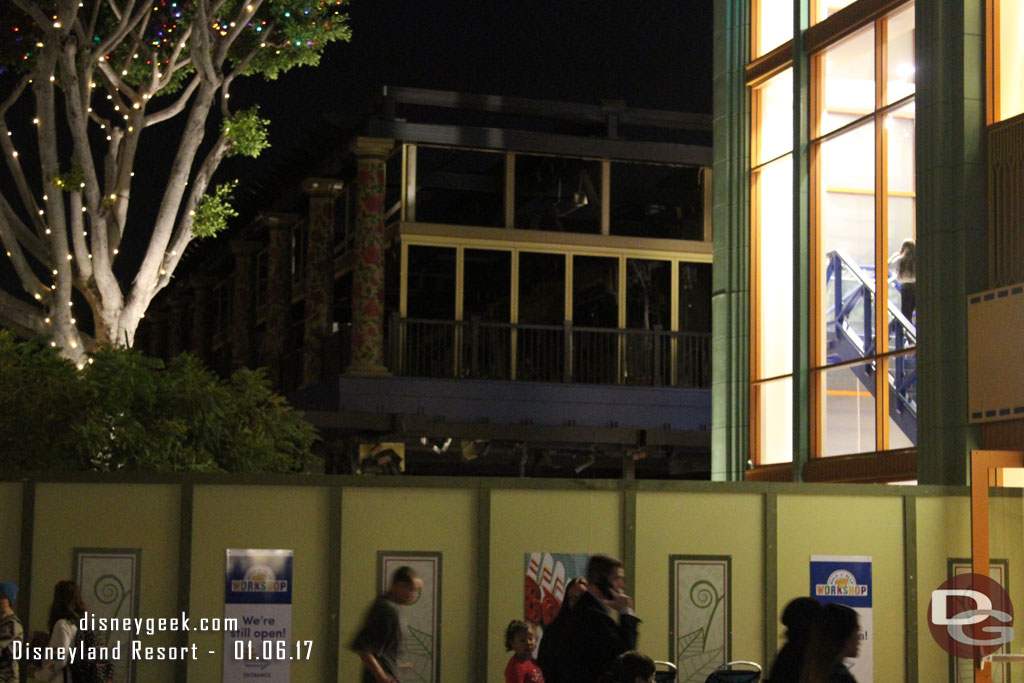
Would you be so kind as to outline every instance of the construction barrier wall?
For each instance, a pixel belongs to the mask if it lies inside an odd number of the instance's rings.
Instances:
[[[30,477],[0,482],[0,544],[0,580],[15,580],[23,588],[16,605],[27,631],[44,630],[54,582],[71,576],[74,548],[140,549],[139,617],[172,617],[184,611],[193,619],[224,616],[225,552],[228,548],[293,550],[292,638],[313,641],[312,657],[291,662],[292,681],[359,681],[359,661],[347,648],[378,588],[380,552],[439,552],[441,559],[439,658],[441,682],[499,682],[508,656],[503,647],[504,626],[524,614],[524,564],[529,553],[611,554],[623,559],[641,623],[640,648],[656,659],[671,659],[671,556],[728,557],[732,573],[727,603],[731,627],[730,659],[770,663],[784,633],[777,617],[789,599],[809,593],[809,557],[816,554],[872,557],[874,680],[888,683],[951,680],[952,662],[928,634],[927,611],[932,590],[948,577],[952,560],[970,558],[970,502],[967,488],[690,482],[191,475],[133,477],[129,476]],[[198,645],[195,661],[139,661],[135,680],[151,682],[221,680],[223,633],[161,632],[144,638],[150,646]],[[1009,595],[1024,595],[1024,530],[1020,489],[1002,489],[991,499],[991,558],[1006,561]],[[1021,637],[1011,647],[1020,652]]]

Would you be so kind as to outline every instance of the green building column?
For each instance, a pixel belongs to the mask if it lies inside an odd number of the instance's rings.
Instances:
[[[324,353],[325,342],[332,335],[334,280],[334,202],[342,188],[342,182],[330,179],[312,178],[303,182],[303,190],[309,197],[309,206],[306,251],[305,297],[305,317],[302,386],[308,386],[323,381]]]
[[[351,148],[357,159],[356,252],[356,260],[353,275],[353,324],[351,344],[351,362],[346,372],[350,374],[389,374],[384,362],[384,337],[383,333],[385,282],[384,254],[385,250],[385,160],[395,144],[392,139],[359,137],[352,141]]]
[[[712,217],[713,225],[712,346],[712,415],[711,476],[713,480],[741,480],[749,457],[749,362],[750,258],[748,169],[750,165],[749,152],[750,101],[745,80],[745,67],[749,58],[750,0],[724,0],[715,3],[713,84],[714,100],[713,122],[714,176]]]
[[[985,128],[985,9],[983,0],[964,0],[956,2],[920,2],[916,4],[916,73],[917,254],[918,346],[917,357],[918,391],[918,474],[920,484],[964,485],[968,480],[967,460],[971,449],[979,446],[979,432],[968,424],[967,383],[967,294],[986,288],[986,205],[984,152]]]

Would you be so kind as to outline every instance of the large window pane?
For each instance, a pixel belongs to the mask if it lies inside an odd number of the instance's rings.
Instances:
[[[829,456],[877,451],[875,439],[875,419],[874,372],[873,363],[861,363],[818,373],[818,379],[825,394],[822,422],[823,456]]]
[[[753,386],[759,432],[756,436],[759,465],[765,465],[792,461],[792,377],[787,377],[776,380],[757,384]]]
[[[560,254],[521,252],[519,256],[519,307],[518,322],[527,324],[561,325],[565,319],[565,256]]]
[[[416,207],[416,221],[424,222],[497,227],[504,227],[505,154],[458,149],[419,146],[417,150]]]
[[[782,159],[758,170],[754,175],[757,216],[760,229],[757,254],[757,308],[755,315],[758,344],[758,379],[792,373],[793,304],[792,217],[792,157],[787,156]]]
[[[913,241],[915,237],[914,154],[914,102],[886,116],[888,168],[888,224],[886,233],[888,241],[886,252],[891,254],[887,288],[889,305],[888,311],[889,349],[905,348],[916,344],[916,245]],[[905,253],[912,250],[911,260],[900,265],[904,258],[897,255],[901,250]],[[895,311],[902,311],[903,315],[897,315]]]
[[[618,328],[618,259],[605,257],[573,256],[573,326],[584,327]]]
[[[564,374],[564,335],[562,327],[565,317],[565,256],[561,254],[552,254],[521,252],[519,256],[519,327],[516,334],[516,378],[522,380],[549,381],[562,381]]]
[[[823,94],[818,135],[825,135],[875,110],[874,48],[874,27],[870,26],[825,51],[819,62],[824,70]]]
[[[453,320],[455,312],[455,276],[456,252],[455,248],[419,246],[412,245],[408,250],[408,274],[407,317],[414,318]]]
[[[696,169],[660,165],[613,162],[611,166],[610,196],[610,234],[617,235],[698,240],[703,239],[703,194]]]
[[[755,5],[757,9],[757,29],[755,33],[754,58],[764,55],[791,39],[793,30],[793,0],[758,0]]]
[[[670,309],[671,297],[671,262],[667,261],[640,259],[627,259],[626,300],[626,327],[630,329],[641,329],[650,330],[657,326],[664,330],[669,330],[671,325]]]
[[[889,441],[888,448],[895,449],[911,447],[917,444],[916,358],[916,354],[911,353],[894,357],[888,360],[889,410]]]
[[[999,38],[998,71],[998,93],[999,105],[998,120],[1008,119],[1024,112],[1024,88],[1021,84],[1021,75],[1024,71],[1024,4],[1018,0],[994,0],[998,5],[999,24],[997,29]]]
[[[793,124],[793,102],[792,69],[791,67],[754,90],[754,95],[759,117],[755,133],[757,142],[754,163],[761,164],[784,154],[792,149]]]
[[[888,17],[887,24],[886,105],[895,102],[915,92],[914,12],[914,5],[912,3]]]
[[[874,125],[869,123],[821,144],[820,157],[821,190],[820,195],[823,300],[821,309],[822,315],[824,351],[823,356],[826,363],[847,361],[873,352],[875,275],[874,270],[875,244],[874,175]]]
[[[600,233],[601,187],[601,162],[582,159],[526,155],[517,155],[515,162],[515,228],[567,232]]]
[[[508,322],[510,314],[510,293],[511,253],[507,251],[466,249],[464,253],[464,289],[463,320],[478,318],[484,322]]]

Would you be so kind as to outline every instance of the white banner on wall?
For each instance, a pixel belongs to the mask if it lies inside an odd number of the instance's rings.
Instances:
[[[858,613],[860,628],[860,647],[858,657],[844,661],[858,683],[873,683],[873,612],[872,561],[870,556],[837,556],[817,555],[810,558],[810,595],[823,604],[832,603],[842,604],[852,608]]]
[[[223,676],[224,683],[258,680],[274,683],[290,683],[290,660],[297,657],[291,627],[293,550],[227,549],[227,558],[225,592],[225,619],[237,619],[237,629],[224,631]]]

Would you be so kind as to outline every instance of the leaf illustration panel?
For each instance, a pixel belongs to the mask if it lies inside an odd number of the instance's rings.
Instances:
[[[731,652],[731,556],[718,556],[671,555],[670,560],[670,650],[672,658],[678,668],[677,680],[681,683],[701,683],[718,667],[728,662]]]
[[[383,593],[390,583],[391,576],[399,567],[408,566],[418,573],[423,582],[423,588],[418,599],[412,604],[401,608],[404,633],[403,651],[398,679],[402,683],[437,683],[440,679],[440,631],[442,564],[442,554],[438,552],[419,552],[379,551],[378,556],[378,592]]]
[[[141,552],[139,548],[122,549],[108,548],[74,548],[72,570],[90,614],[106,619],[115,618],[138,617]],[[99,645],[112,647],[120,640],[122,653],[130,652],[133,632],[96,630],[95,635]],[[132,683],[137,679],[133,659],[122,655],[121,659],[113,659],[114,671],[113,683]]]

